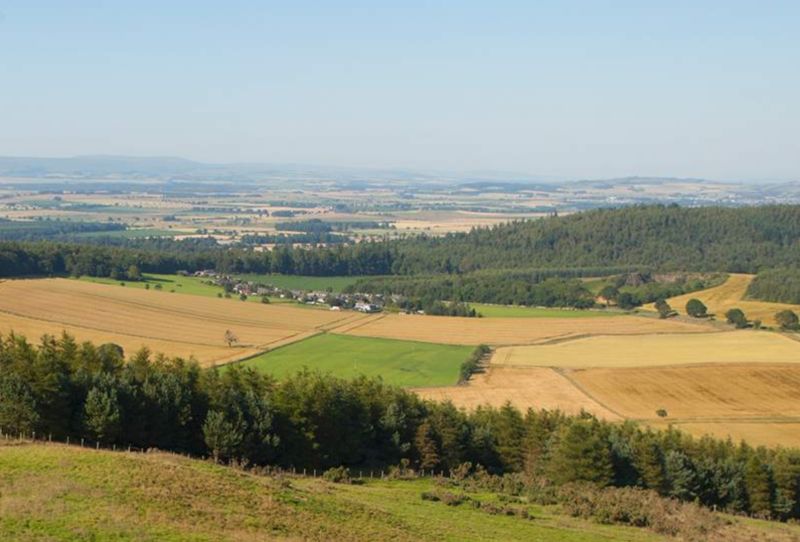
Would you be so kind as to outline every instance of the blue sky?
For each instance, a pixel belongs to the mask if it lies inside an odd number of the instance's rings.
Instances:
[[[628,175],[693,176],[726,179],[800,179],[800,2],[676,1],[381,2],[19,1],[0,0],[0,155],[55,156],[86,154],[172,155],[212,162],[253,161],[474,171],[485,170],[515,171],[555,178],[595,178]]]

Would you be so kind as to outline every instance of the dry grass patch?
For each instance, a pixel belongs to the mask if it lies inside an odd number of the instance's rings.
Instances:
[[[646,367],[651,366],[719,363],[800,363],[800,342],[775,333],[743,330],[711,333],[613,336],[592,336],[548,344],[499,348],[491,360],[494,365],[567,367],[579,368],[590,367]]]
[[[731,308],[738,307],[743,311],[749,320],[760,320],[767,325],[776,325],[773,315],[782,310],[789,309],[800,313],[800,305],[796,305],[744,299],[748,286],[755,276],[746,274],[731,274],[726,282],[716,287],[671,298],[667,300],[671,307],[681,314],[686,314],[685,309],[686,303],[693,298],[701,300],[708,308],[709,313],[716,315],[718,319],[724,319],[725,312]],[[643,308],[650,310],[655,310],[652,305],[648,305]]]
[[[280,305],[267,305],[195,296],[181,296],[165,292],[96,284],[67,279],[7,280],[0,284],[0,332],[14,331],[35,340],[44,333],[59,334],[64,330],[82,340],[90,340],[97,343],[116,342],[129,352],[146,345],[154,351],[174,356],[194,356],[203,363],[210,364],[243,357],[292,340],[306,337],[310,334],[363,316],[350,313],[337,313]],[[223,337],[229,328],[240,340],[236,347],[228,348]]]
[[[529,344],[556,339],[566,339],[589,335],[629,335],[663,333],[696,333],[709,331],[706,326],[690,323],[633,316],[602,317],[581,319],[563,318],[538,318],[534,320],[519,318],[470,318],[390,314],[383,316],[375,317],[348,328],[340,328],[335,331],[354,335],[455,344],[476,345],[480,344],[501,345]]]

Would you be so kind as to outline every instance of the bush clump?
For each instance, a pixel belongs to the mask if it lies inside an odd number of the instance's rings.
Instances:
[[[337,467],[331,468],[325,471],[322,476],[324,480],[334,483],[351,484],[353,481],[351,474],[348,468],[340,466],[341,467]]]

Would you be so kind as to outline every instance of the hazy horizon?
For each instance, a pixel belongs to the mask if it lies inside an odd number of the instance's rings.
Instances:
[[[800,103],[800,34],[800,4],[789,2],[675,2],[659,6],[633,2],[502,2],[491,4],[410,2],[395,6],[342,2],[329,4],[256,2],[162,4],[150,1],[106,6],[80,1],[67,4],[41,1],[0,3],[0,112],[0,156],[51,157],[91,156],[178,157],[209,164],[253,163],[444,172],[494,172],[561,180],[643,176],[747,181],[800,179]]]

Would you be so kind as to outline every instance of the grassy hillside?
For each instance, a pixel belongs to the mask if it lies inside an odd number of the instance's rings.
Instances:
[[[421,499],[421,493],[435,488],[432,480],[396,481],[369,481],[363,485],[330,484],[319,479],[295,477],[272,477],[250,474],[206,462],[163,453],[122,453],[53,445],[0,442],[0,539],[7,541],[63,540],[174,541],[336,540],[349,541],[398,540],[506,541],[525,540],[580,542],[603,540],[628,541],[666,540],[649,530],[599,524],[562,515],[555,506],[521,505],[531,515],[529,519],[485,512],[468,505],[453,506]],[[745,540],[732,535],[767,537],[758,540],[790,540],[797,528],[751,521],[736,520],[715,540]],[[474,496],[483,502],[500,504],[497,495],[484,493]]]
[[[386,382],[393,385],[413,387],[451,385],[457,383],[460,365],[469,355],[473,348],[468,346],[443,345],[419,342],[328,334],[322,334],[275,350],[243,362],[247,366],[269,373],[279,378],[295,372],[304,367],[331,373],[341,378],[351,378],[359,375],[380,376]]]

